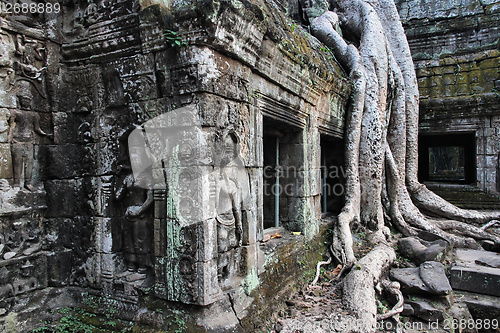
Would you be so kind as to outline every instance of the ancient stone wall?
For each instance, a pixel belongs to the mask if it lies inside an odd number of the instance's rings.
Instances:
[[[294,167],[292,190],[286,196],[287,209],[281,211],[282,228],[301,232],[305,241],[316,237],[319,229],[321,182],[320,138],[342,139],[344,115],[349,94],[349,83],[331,54],[286,14],[287,2],[269,1],[196,1],[145,3],[129,0],[64,2],[56,12],[33,15],[7,15],[0,17],[2,45],[1,134],[1,250],[2,301],[6,312],[20,310],[15,306],[19,295],[38,288],[74,286],[86,288],[137,310],[144,297],[207,306],[230,306],[235,297],[243,302],[236,315],[243,318],[259,283],[266,257],[259,245],[264,236],[263,197],[264,145],[268,145],[263,129],[266,118],[281,128],[292,129],[296,136],[282,148],[280,159],[285,166]],[[180,127],[165,127],[161,121],[176,122],[174,115],[188,116],[191,125],[173,144],[167,135]],[[134,167],[147,160],[147,172],[141,175]]]
[[[43,5],[43,11],[50,7],[50,13],[27,15],[17,15],[2,13],[0,20],[1,55],[0,68],[0,107],[1,111],[0,164],[1,193],[0,198],[0,256],[2,314],[8,313],[20,298],[27,297],[37,290],[45,288],[83,282],[83,272],[78,270],[86,259],[86,252],[89,247],[90,230],[88,226],[90,219],[85,188],[89,189],[88,167],[90,162],[86,147],[77,141],[76,128],[68,129],[61,122],[72,116],[71,110],[58,107],[64,95],[60,95],[60,40],[55,34],[57,29],[51,25],[58,21],[62,8]]]
[[[476,0],[460,1],[402,1],[398,4],[415,62],[420,92],[420,130],[422,135],[459,134],[472,134],[475,139],[475,151],[468,157],[475,160],[477,165],[474,177],[467,182],[488,193],[499,193],[499,134],[500,109],[499,105],[500,73],[498,69],[500,65],[499,36],[500,2],[495,0],[481,1]],[[429,154],[422,150],[420,154],[424,158]],[[422,170],[426,168],[425,161],[419,165]]]

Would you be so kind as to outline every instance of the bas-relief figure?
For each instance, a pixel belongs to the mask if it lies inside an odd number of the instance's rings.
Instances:
[[[159,242],[158,249],[166,247],[166,254],[158,251],[155,270],[162,275],[156,277],[162,296],[170,300],[180,300],[184,302],[198,304],[210,304],[218,292],[232,288],[248,271],[242,264],[242,258],[248,255],[243,247],[250,244],[255,237],[248,236],[251,232],[248,224],[255,223],[251,217],[248,203],[250,195],[249,176],[239,152],[238,138],[234,129],[210,128],[203,130],[195,108],[187,107],[165,113],[147,122],[132,132],[129,137],[131,166],[137,179],[128,174],[123,183],[135,184],[137,201],[126,204],[121,210],[133,211],[128,206],[135,206],[134,210],[141,210],[150,203],[144,194],[149,192],[149,188],[165,188],[167,195],[164,202],[157,200],[155,209],[164,207],[165,211],[156,211],[158,222],[165,216],[169,216],[164,226],[160,222],[159,227],[166,230],[155,230]],[[150,175],[149,169],[156,171],[153,183],[146,187],[146,182],[140,179],[141,172]],[[174,281],[178,280],[176,287],[163,280],[167,276]],[[135,140],[141,148],[136,151],[133,145]],[[200,290],[196,285],[202,286],[210,290]],[[117,189],[117,194],[123,193]],[[141,157],[136,160],[134,156]]]
[[[13,36],[2,29],[0,29],[0,107],[11,108],[16,107],[15,95],[11,92],[14,84],[15,76],[14,63],[15,45]]]
[[[48,110],[45,88],[45,53],[44,42],[13,30],[13,27],[7,24],[8,30],[4,28],[0,29],[0,153],[0,181],[0,300],[47,286],[44,278],[40,279],[40,272],[46,270],[46,258],[40,251],[42,250],[43,231],[40,224],[42,212],[46,209],[45,191],[39,181],[37,163],[38,148],[41,137],[53,137],[42,126],[40,112]]]
[[[237,264],[236,262],[238,258],[232,250],[242,245],[242,236],[243,232],[242,217],[242,210],[243,196],[249,193],[242,193],[242,189],[246,187],[242,184],[247,178],[242,178],[240,170],[243,166],[239,157],[236,138],[233,134],[227,134],[222,141],[222,148],[220,152],[220,164],[217,177],[218,193],[216,206],[217,238],[218,260],[217,259],[219,281],[221,283],[233,273]]]
[[[120,167],[120,172],[128,172],[125,176],[117,177],[117,184],[115,188],[115,198],[121,202],[122,210],[122,229],[121,241],[125,264],[127,271],[121,274],[129,280],[127,281],[145,279],[147,271],[152,267],[153,237],[153,217],[151,213],[151,209],[154,201],[150,175],[144,172],[135,178],[129,165]],[[132,164],[138,163],[137,159],[141,157],[140,150],[141,146],[134,146],[132,141],[129,151],[130,160]]]
[[[187,195],[188,188],[193,197],[199,200],[192,203],[194,207],[188,210],[204,210],[198,214],[191,214],[191,218],[184,221],[187,225],[181,226],[179,234],[184,235],[180,243],[189,242],[191,246],[175,246],[175,231],[167,230],[168,238],[174,240],[166,243],[170,253],[179,253],[178,256],[167,257],[167,260],[179,263],[179,276],[175,268],[167,272],[180,280],[184,288],[170,288],[168,299],[179,300],[188,303],[206,305],[212,303],[221,297],[222,293],[235,287],[248,272],[246,265],[250,256],[254,257],[250,250],[245,246],[249,244],[250,223],[255,223],[247,211],[250,194],[249,177],[243,160],[240,155],[239,142],[235,131],[231,129],[212,129],[213,133],[207,131],[193,139],[198,147],[205,147],[206,153],[201,153],[197,156],[206,158],[214,167],[203,170],[213,170],[206,173],[202,172],[189,182],[180,181],[180,185],[167,179],[168,186],[182,186]],[[191,161],[193,170],[200,170],[198,164],[202,164],[206,161],[201,159],[196,162]],[[203,270],[195,269],[195,261],[199,268],[204,266]],[[183,203],[177,209],[182,212]],[[198,285],[202,288],[193,288]]]
[[[13,90],[15,78],[14,61],[15,46],[13,36],[0,28],[0,178],[12,178],[12,164],[11,159],[10,144],[7,143],[9,130],[9,120],[11,112],[10,109],[16,107],[16,97],[12,90]]]
[[[27,189],[31,191],[35,190],[33,182],[33,168],[35,157],[35,150],[36,134],[43,136],[52,137],[52,134],[48,134],[40,128],[40,116],[35,112],[24,110],[14,110],[11,114],[9,120],[9,128],[8,141],[11,145],[11,149],[14,178],[14,187]]]
[[[39,94],[42,99],[46,99],[43,74],[46,69],[45,64],[46,59],[44,43],[32,37],[28,37],[22,33],[17,33],[1,29],[0,34],[1,43],[0,47],[1,52],[0,61],[0,105],[1,109],[0,116],[0,142],[11,144],[2,148],[2,152],[12,154],[11,162],[7,157],[2,157],[2,176],[8,176],[10,168],[7,164],[12,163],[13,187],[17,189],[26,189],[30,191],[34,190],[33,168],[36,158],[36,145],[38,141],[37,135],[53,137],[40,128],[40,115],[33,109],[34,99],[33,93]],[[37,105],[37,108],[45,109],[45,105]]]

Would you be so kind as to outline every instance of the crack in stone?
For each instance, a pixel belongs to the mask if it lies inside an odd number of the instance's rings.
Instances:
[[[235,308],[234,301],[230,294],[229,293],[227,294],[231,305],[231,307],[237,319],[240,326],[241,327],[243,328],[243,326],[239,317],[237,313]]]

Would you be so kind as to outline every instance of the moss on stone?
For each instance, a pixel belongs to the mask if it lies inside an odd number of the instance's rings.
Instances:
[[[322,254],[326,253],[330,235],[328,225],[322,224],[318,235],[309,241],[305,240],[305,236],[285,236],[289,239],[276,240],[265,245],[264,249],[266,256],[265,271],[259,275],[260,287],[256,289],[249,295],[254,298],[254,302],[248,310],[250,314],[240,322],[246,332],[264,331],[272,325],[280,310],[284,310],[284,302],[295,292],[306,286],[314,276],[316,263],[322,259]]]

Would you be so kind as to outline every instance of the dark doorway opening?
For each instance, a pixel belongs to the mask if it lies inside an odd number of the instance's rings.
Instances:
[[[342,140],[326,135],[321,135],[321,183],[322,189],[321,202],[322,214],[339,214],[345,202],[345,194],[346,174],[344,154],[344,143]]]
[[[476,146],[475,133],[465,133],[463,134],[435,135],[420,135],[419,140],[419,181],[426,181],[461,184],[471,184],[476,182]]]

